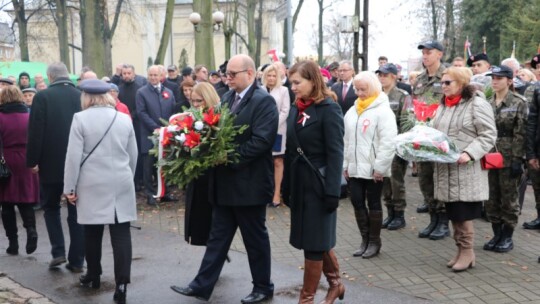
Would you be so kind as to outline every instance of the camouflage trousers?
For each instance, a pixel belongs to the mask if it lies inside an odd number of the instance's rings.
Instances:
[[[510,226],[514,228],[517,225],[519,212],[518,193],[518,188],[520,177],[511,177],[511,168],[504,168],[497,170],[490,170],[488,174],[489,184],[489,199],[485,203],[485,209],[488,220],[492,223],[502,223]]]
[[[531,181],[533,190],[534,190],[534,195],[536,206],[535,206],[537,210],[540,210],[540,172],[539,170],[535,170],[530,167],[528,164],[528,168],[527,173]]]
[[[382,191],[383,199],[387,208],[392,209],[396,211],[404,211],[406,207],[406,194],[404,178],[406,173],[408,162],[404,160],[398,156],[395,156],[392,162],[391,167],[391,178],[384,178]]]
[[[434,199],[434,164],[430,162],[417,162],[419,186],[424,198],[424,202],[428,204],[430,213],[445,213],[446,211],[444,202],[439,201]]]

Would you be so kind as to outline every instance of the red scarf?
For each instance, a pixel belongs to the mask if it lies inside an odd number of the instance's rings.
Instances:
[[[445,97],[445,106],[449,107],[453,107],[453,106],[457,105],[462,98],[461,94],[456,96],[452,97]]]
[[[302,99],[298,99],[297,98],[296,103],[298,110],[298,116],[299,120],[298,123],[302,123],[303,117],[302,113],[303,114],[305,110],[313,104],[314,104],[314,100],[311,99],[306,101]]]

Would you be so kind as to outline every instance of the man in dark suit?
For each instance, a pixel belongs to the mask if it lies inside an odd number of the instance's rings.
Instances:
[[[54,268],[66,262],[65,245],[60,213],[60,202],[63,191],[64,166],[73,115],[81,110],[80,92],[70,80],[66,66],[62,63],[52,63],[47,70],[47,75],[50,82],[50,87],[37,93],[33,100],[29,122],[27,153],[27,166],[37,173],[39,172],[41,188],[44,193],[43,209],[46,226],[52,248],[51,253],[53,257],[48,267]],[[77,211],[75,205],[67,204],[68,212],[67,219],[70,237],[70,244],[66,267],[73,272],[82,272],[84,260],[84,238],[83,227],[77,223]]]
[[[250,125],[246,131],[235,138],[239,159],[237,163],[215,167],[210,194],[215,204],[213,211],[211,230],[202,264],[196,277],[187,287],[170,286],[173,290],[184,295],[209,300],[218,279],[231,243],[239,226],[247,253],[254,286],[251,293],[240,302],[245,303],[258,303],[273,297],[274,286],[270,278],[271,262],[269,236],[265,225],[266,205],[272,201],[274,188],[273,173],[272,149],[278,125],[278,112],[275,101],[265,90],[258,87],[255,81],[256,69],[253,60],[245,55],[236,55],[229,60],[226,73],[229,85],[232,90],[225,94],[222,100],[223,106],[229,107],[236,116],[234,125]]]
[[[354,105],[354,103],[357,98],[354,89],[353,82],[353,78],[355,74],[352,63],[349,61],[341,61],[338,69],[339,77],[341,81],[332,85],[331,89],[335,92],[338,98],[338,103],[342,109],[343,115],[345,115],[349,108]]]
[[[160,70],[162,74],[161,75],[161,79],[160,81],[162,85],[172,91],[174,96],[175,102],[177,104],[178,104],[182,101],[181,99],[180,86],[178,85],[174,82],[168,80],[167,77],[167,71],[163,65],[159,65]]]
[[[154,196],[156,193],[152,180],[153,173],[155,169],[156,158],[148,154],[149,150],[153,147],[153,143],[148,137],[152,134],[154,130],[163,126],[160,119],[168,120],[170,116],[174,113],[174,106],[175,104],[173,92],[161,84],[161,72],[159,66],[152,66],[148,68],[148,83],[137,91],[136,96],[136,107],[137,115],[140,121],[140,136],[141,148],[140,152],[143,158],[143,181],[148,204],[153,206],[157,205]],[[171,200],[166,195],[161,201]]]

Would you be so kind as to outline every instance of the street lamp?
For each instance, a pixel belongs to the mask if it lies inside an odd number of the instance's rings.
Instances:
[[[217,11],[212,14],[213,27],[214,31],[218,31],[220,29],[225,17],[223,12],[219,11]],[[198,26],[201,20],[201,16],[198,12],[194,12],[190,14],[189,19],[189,21],[193,24],[195,32],[200,32]]]

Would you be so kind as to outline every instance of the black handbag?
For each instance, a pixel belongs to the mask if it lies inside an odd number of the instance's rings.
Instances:
[[[12,174],[11,170],[10,169],[5,160],[3,152],[3,143],[1,137],[0,138],[0,183],[4,183],[8,181]]]

